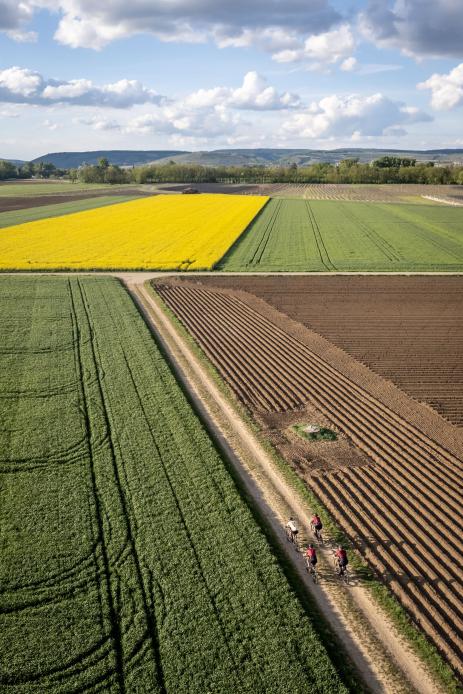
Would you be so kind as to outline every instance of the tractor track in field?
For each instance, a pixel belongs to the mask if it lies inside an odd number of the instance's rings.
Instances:
[[[311,206],[308,200],[305,200],[305,204],[312,229],[315,241],[322,265],[329,271],[336,271],[337,269],[330,259],[323,237],[320,231],[319,226]]]
[[[247,490],[267,518],[268,523],[284,542],[283,520],[289,512],[300,518],[306,537],[310,539],[310,531],[305,520],[310,512],[306,504],[280,474],[259,441],[218,388],[150,293],[138,283],[129,281],[127,285],[135,301],[171,359],[178,378],[183,382],[215,439],[228,454]],[[369,591],[357,579],[347,591],[336,581],[332,581],[329,577],[332,572],[330,550],[322,548],[319,552],[322,579],[316,587],[307,576],[301,558],[286,544],[286,554],[304,580],[306,587],[311,593],[365,679],[371,691],[392,693],[413,691],[436,693],[441,690],[433,681],[426,669],[398,634],[390,620],[369,595]]]
[[[308,483],[330,510],[375,570],[390,587],[416,621],[459,673],[463,675],[463,570],[459,538],[463,532],[462,503],[463,473],[459,446],[445,445],[417,423],[408,420],[314,351],[246,303],[242,296],[184,283],[163,284],[159,281],[155,289],[192,334],[244,404],[252,410],[281,411],[300,408],[309,400],[369,458],[367,466],[312,474]]]

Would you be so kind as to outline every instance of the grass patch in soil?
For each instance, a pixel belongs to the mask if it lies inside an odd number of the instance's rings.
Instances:
[[[313,441],[333,441],[337,440],[337,434],[331,429],[314,425],[311,431],[312,426],[305,423],[302,424],[294,424],[291,428],[297,435],[306,440]]]

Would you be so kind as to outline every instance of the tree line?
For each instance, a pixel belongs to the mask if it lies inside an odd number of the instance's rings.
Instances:
[[[319,162],[306,166],[291,165],[274,167],[254,166],[208,166],[171,163],[146,165],[129,169],[110,164],[104,157],[95,165],[84,165],[76,169],[65,170],[57,169],[52,163],[42,162],[37,164],[27,163],[21,166],[16,166],[10,162],[0,161],[0,180],[28,178],[65,178],[74,182],[115,184],[134,183],[142,184],[149,183],[289,183],[384,183],[463,184],[463,165],[436,165],[432,162],[417,162],[416,159],[391,156],[384,156],[370,163],[360,163],[358,159],[345,159],[336,164]]]

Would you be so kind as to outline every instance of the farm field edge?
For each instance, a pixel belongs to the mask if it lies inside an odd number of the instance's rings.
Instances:
[[[429,661],[434,661],[433,669],[437,675],[442,668],[442,662],[435,649],[421,632],[417,633],[415,625],[414,627],[405,612],[403,607],[399,607],[396,598],[392,597],[387,588],[382,584],[373,581],[373,591],[379,601],[399,624],[399,628],[408,634],[408,639],[415,643],[414,647]],[[296,476],[296,482],[297,488],[305,484],[288,465],[288,461],[284,461],[282,465],[287,467],[289,476]],[[180,320],[179,316],[175,313],[175,320],[180,323],[184,332],[189,331]],[[163,283],[162,279],[153,281],[154,290],[156,290],[156,283]],[[169,301],[165,306],[167,306],[167,311],[172,312],[172,308]],[[447,684],[451,687],[456,685],[453,679],[453,685],[449,683],[452,678],[451,675]],[[191,284],[194,278],[191,278],[186,284]],[[203,358],[209,361],[209,357],[203,354]],[[165,303],[164,296],[159,299]],[[202,351],[202,347],[198,345],[197,349]],[[255,426],[260,426],[259,422],[255,422]],[[190,340],[196,340],[191,335]],[[306,489],[310,493],[314,490]],[[322,498],[321,505],[325,504]],[[216,364],[211,368],[216,369]],[[232,398],[236,401],[235,394]],[[269,442],[269,446],[273,446],[273,444]],[[339,518],[335,517],[338,523]],[[178,280],[183,284],[183,280]],[[280,456],[276,453],[277,458]]]
[[[28,388],[23,410],[14,411],[15,428],[8,433],[10,451],[17,462],[3,460],[4,489],[15,493],[1,508],[11,509],[6,526],[16,554],[4,566],[10,613],[2,612],[5,662],[13,669],[7,680],[23,692],[37,690],[27,686],[30,676],[37,677],[50,655],[65,662],[82,648],[82,628],[97,649],[78,656],[79,668],[55,664],[43,681],[48,691],[68,692],[94,681],[106,681],[107,691],[117,691],[121,676],[127,684],[155,679],[165,691],[204,691],[204,687],[233,682],[235,670],[220,633],[225,626],[235,654],[242,653],[241,669],[251,691],[256,685],[253,658],[259,658],[261,676],[275,692],[275,681],[293,681],[293,691],[305,691],[309,680],[322,691],[345,691],[308,620],[291,591],[260,530],[171,373],[130,298],[116,280],[96,278],[0,278],[0,282],[14,288],[1,295],[18,305],[14,287],[20,287],[33,320],[26,326],[18,309],[10,318],[10,362],[23,350],[19,383],[14,373],[4,373],[4,392],[16,403],[19,395],[10,389],[16,383]],[[29,637],[36,650],[19,654],[8,635],[7,620],[14,620],[19,607],[23,620],[42,605],[29,624]],[[67,489],[66,510],[44,545],[42,525]],[[38,431],[17,437],[22,416],[32,417],[43,422]],[[69,591],[89,601],[83,610],[80,597],[71,613],[56,610],[56,599],[69,609]],[[64,617],[74,625],[59,645],[53,641],[57,626]],[[23,514],[38,545],[16,533]],[[268,591],[286,607],[280,616],[268,604]],[[54,384],[48,397],[61,399],[50,413],[41,396]],[[82,417],[64,420],[59,414],[75,407]],[[65,287],[58,303],[50,310],[50,294]],[[193,443],[196,448],[194,469],[186,465]],[[299,660],[288,647],[293,638],[298,640]],[[70,444],[57,459],[53,444]],[[54,346],[47,342],[49,325],[54,325]],[[216,583],[213,599],[207,597],[208,582]],[[199,581],[198,592],[178,592]],[[78,384],[79,363],[85,367],[83,384]],[[17,475],[21,475],[22,500],[19,508]],[[154,388],[149,375],[156,374],[161,385]],[[23,585],[14,569],[23,565]],[[43,516],[40,524],[36,522],[37,503]],[[68,308],[78,319],[70,326]],[[62,377],[59,390],[51,374]],[[179,632],[178,613],[186,615]],[[60,471],[59,490],[52,478]],[[159,643],[151,643],[154,625]],[[156,506],[149,500],[158,488]],[[66,426],[74,437],[66,443]],[[86,548],[76,540],[83,532]],[[183,511],[179,516],[175,510],[180,501]],[[242,541],[252,537],[252,549]],[[49,576],[38,575],[48,565]],[[228,602],[239,599],[239,609]],[[186,532],[184,516],[191,518]],[[48,629],[42,621],[48,614]],[[59,559],[56,549],[65,550]],[[55,364],[47,369],[48,358]]]

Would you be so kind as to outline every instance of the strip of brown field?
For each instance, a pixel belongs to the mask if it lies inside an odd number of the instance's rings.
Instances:
[[[0,213],[22,209],[27,209],[42,206],[108,196],[141,196],[140,191],[132,188],[126,189],[118,189],[113,191],[109,189],[104,189],[97,191],[88,191],[72,193],[49,194],[45,194],[34,196],[0,197]]]
[[[463,186],[451,185],[395,184],[353,184],[321,183],[317,184],[301,183],[273,183],[239,184],[217,183],[195,183],[194,186],[199,192],[212,193],[267,195],[273,197],[314,199],[319,200],[359,201],[374,202],[410,202],[411,198],[419,202],[421,197],[427,195],[439,198],[443,201],[463,201]],[[181,192],[185,189],[190,187],[190,184],[159,184],[158,188],[160,192]]]
[[[204,284],[227,288],[243,289],[263,299],[279,310],[323,336],[384,377],[392,381],[412,397],[431,406],[447,419],[459,426],[463,425],[463,277],[418,277],[346,276],[324,277],[267,277],[226,277],[203,278]]]
[[[154,281],[155,289],[195,338],[240,399],[258,419],[261,414],[297,412],[304,417],[306,405],[315,408],[359,449],[362,457],[353,465],[339,461],[338,468],[324,469],[297,468],[306,482],[326,505],[375,570],[392,589],[417,622],[459,672],[463,675],[463,565],[461,556],[463,459],[463,432],[443,419],[431,409],[414,401],[396,387],[314,332],[292,321],[266,303],[244,292],[225,290],[181,280]]]

